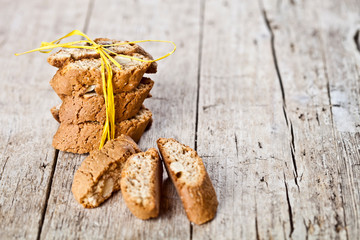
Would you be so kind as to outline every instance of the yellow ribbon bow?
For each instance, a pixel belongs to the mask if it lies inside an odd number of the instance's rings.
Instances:
[[[111,58],[110,54],[143,62],[147,62],[151,63],[165,58],[174,53],[176,49],[175,43],[171,41],[157,40],[144,40],[111,44],[105,45],[101,45],[96,43],[85,34],[79,30],[75,30],[54,41],[50,42],[42,42],[41,47],[26,52],[15,54],[16,56],[37,51],[44,53],[49,53],[55,48],[78,48],[91,49],[96,51],[99,53],[101,60],[101,71],[103,90],[104,97],[105,101],[106,111],[106,121],[104,125],[102,136],[99,149],[101,149],[107,140],[115,138],[115,111],[113,90],[112,81],[112,71],[111,62],[120,69],[122,69],[121,65],[112,57]],[[171,43],[174,47],[172,51],[166,54],[161,57],[154,60],[145,60],[113,52],[105,47],[121,45],[141,43],[143,42],[158,42]],[[74,35],[83,36],[86,40],[75,41],[61,44],[60,41],[64,39]],[[87,43],[91,45],[78,45],[78,44]],[[107,73],[107,78],[105,75],[105,68]]]

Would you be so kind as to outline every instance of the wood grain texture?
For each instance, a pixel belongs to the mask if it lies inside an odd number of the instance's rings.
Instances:
[[[25,2],[3,0],[0,10],[0,90],[0,239],[358,239],[360,232],[360,64],[360,4],[359,0],[301,1],[294,0],[270,1],[207,0],[178,2],[167,0],[149,1],[83,0],[70,2],[38,0]],[[41,41],[52,40],[76,28],[84,31],[91,37],[105,37],[128,40],[153,39],[174,40],[179,47],[173,56],[159,62],[158,74],[149,76],[155,81],[151,99],[145,100],[145,105],[153,111],[154,121],[150,130],[145,133],[139,144],[143,150],[155,146],[158,137],[173,137],[197,150],[204,162],[217,193],[219,204],[217,215],[213,221],[199,226],[190,224],[173,185],[164,172],[161,213],[159,218],[146,221],[136,219],[127,208],[120,193],[115,194],[98,209],[83,209],[75,200],[70,190],[74,173],[86,156],[55,151],[50,145],[57,126],[48,110],[60,101],[48,83],[56,69],[46,63],[46,55],[35,53],[16,58],[13,53],[37,47]],[[172,49],[165,44],[143,44],[155,58]]]
[[[348,131],[356,133],[358,115],[358,61],[353,61],[353,51],[356,45],[352,43],[352,28],[357,20],[357,8],[347,11],[351,4],[342,6],[346,14],[332,8],[337,4],[329,4],[328,9],[316,4],[285,2],[278,4],[267,2],[265,8],[256,4],[240,4],[234,1],[223,3],[207,1],[205,8],[205,23],[203,53],[201,66],[198,147],[201,155],[202,150],[209,155],[208,164],[222,164],[215,156],[225,150],[222,146],[234,146],[233,158],[238,157],[239,142],[246,146],[247,151],[252,148],[253,156],[249,156],[254,162],[260,160],[266,163],[248,168],[240,165],[242,160],[234,161],[227,150],[224,169],[242,169],[237,173],[215,170],[218,187],[224,191],[224,199],[220,199],[219,215],[222,202],[228,214],[233,209],[240,209],[229,216],[217,217],[208,228],[194,227],[193,238],[200,239],[205,235],[210,238],[220,235],[230,239],[255,237],[259,239],[266,238],[292,238],[296,239],[321,238],[330,238],[351,239],[358,236],[358,181],[352,168],[360,158],[355,150],[346,150],[347,156],[337,152],[338,132]],[[340,80],[340,76],[333,78],[328,77],[326,57],[328,50],[324,44],[324,38],[334,45],[332,53],[340,48],[340,54],[334,58],[342,62],[344,57],[352,60],[345,64],[348,69],[343,72],[346,77],[346,84]],[[259,47],[269,43],[271,48],[261,50],[263,64],[259,59],[258,64],[262,68],[247,75],[242,73],[246,71],[255,55],[261,55],[251,48],[250,42],[253,32],[261,34],[261,25],[266,26],[270,36],[259,41],[254,39],[253,44]],[[266,114],[266,105],[252,112],[248,110],[247,117],[238,116],[244,109],[261,104],[264,100],[271,103],[272,111],[270,115],[279,117],[279,109],[283,109],[284,114],[281,120],[275,118],[275,123],[284,123],[271,131],[265,128],[270,122]],[[336,85],[342,88],[343,96],[352,96],[352,100],[346,103],[345,109],[337,114],[333,107],[332,90]],[[281,189],[276,189],[275,194],[255,191],[265,182],[267,189],[280,185],[280,172],[274,173],[274,169],[282,169],[286,200],[279,203]],[[279,154],[284,164],[268,166],[275,154]],[[276,149],[268,149],[260,159],[256,157],[267,144],[276,145]],[[341,180],[343,160],[351,162],[346,164],[348,175]],[[213,69],[213,59],[231,64]],[[248,176],[249,172],[256,175],[260,172],[263,176],[260,181]],[[280,91],[273,91],[274,77],[279,81]],[[246,133],[251,133],[250,137],[238,134],[236,129],[246,129]],[[277,95],[282,97],[282,105],[273,104]],[[225,31],[223,26],[230,26],[232,22],[241,23]],[[269,176],[277,176],[277,181],[270,182],[265,179]],[[229,203],[230,199],[245,199],[245,202]],[[277,209],[273,209],[268,202],[272,200],[277,203]],[[351,147],[356,141],[356,134],[347,144]],[[258,138],[258,150],[254,142],[251,147],[252,138]],[[283,223],[283,236],[279,236],[280,230],[279,223]],[[271,64],[277,75],[265,68]],[[287,206],[288,216],[279,214]],[[260,15],[263,15],[263,23],[255,22]],[[271,61],[266,62],[268,53],[273,54]],[[239,226],[237,231],[227,231],[233,226]],[[266,97],[266,91],[271,91],[275,96]],[[330,17],[334,23],[339,18],[335,25],[328,25]],[[240,159],[248,157],[248,152],[244,152]],[[267,123],[257,122],[257,117],[262,120],[266,119]],[[350,206],[344,205],[351,195]],[[267,141],[263,139],[268,133],[272,133]],[[253,84],[248,91],[246,81]],[[261,128],[259,136],[253,128]],[[318,25],[320,17],[326,24]],[[236,184],[240,177],[243,181],[241,185]],[[352,214],[345,208],[350,208],[356,212]],[[242,59],[246,59],[246,64],[239,63]],[[262,72],[268,79],[259,77]],[[226,41],[226,47],[218,45]],[[340,40],[334,41],[335,33]],[[209,51],[215,46],[218,51]],[[273,217],[280,215],[280,221]],[[253,221],[243,221],[243,219],[253,219]],[[225,77],[230,71],[232,76]],[[212,118],[215,115],[224,117]],[[268,206],[265,209],[257,206]],[[217,147],[209,146],[217,143]],[[231,138],[232,130],[235,137]],[[260,88],[256,82],[261,82]],[[249,97],[243,98],[249,92]],[[215,153],[209,153],[210,148]],[[349,190],[350,194],[343,192]],[[216,34],[210,34],[214,30]]]
[[[324,65],[322,61],[322,45],[319,37],[313,32],[320,31],[315,19],[317,15],[315,9],[302,6],[293,7],[289,2],[276,9],[264,9],[267,18],[269,30],[273,32],[275,37],[273,45],[274,52],[276,56],[279,76],[283,85],[285,117],[287,122],[290,139],[289,146],[292,156],[291,168],[293,172],[293,177],[289,183],[289,198],[292,207],[291,211],[293,222],[292,230],[289,236],[296,238],[306,238],[310,232],[310,237],[317,237],[330,236],[334,239],[337,234],[334,227],[337,222],[335,215],[342,219],[342,210],[338,203],[339,198],[331,199],[335,196],[339,196],[336,179],[328,173],[334,173],[333,165],[336,161],[332,131],[329,101],[327,93],[327,83],[324,72]],[[302,16],[301,20],[296,16]]]
[[[255,1],[248,2],[234,1],[207,1],[205,5],[204,25],[201,64],[198,131],[197,148],[204,161],[215,186],[219,200],[219,205],[216,218],[205,226],[193,226],[193,239],[218,239],[221,235],[222,239],[241,239],[268,238],[279,239],[288,238],[291,230],[291,221],[289,217],[288,208],[286,180],[292,177],[290,169],[291,156],[288,142],[289,138],[285,120],[283,116],[282,95],[274,66],[270,41],[271,35],[266,26],[259,3]]]
[[[94,1],[87,29],[87,34],[92,37],[105,37],[128,40],[155,39],[170,39],[176,42],[178,46],[177,52],[172,56],[158,63],[158,74],[149,76],[156,82],[151,93],[153,97],[145,101],[145,105],[153,112],[154,121],[149,131],[145,133],[139,144],[143,150],[156,146],[156,140],[160,137],[174,137],[190,145],[194,144],[194,139],[198,62],[198,46],[200,15],[200,5],[193,2],[182,2],[160,1],[156,2],[142,1]],[[41,239],[84,238],[114,239],[118,238],[125,239],[190,239],[190,225],[187,219],[179,198],[172,184],[164,173],[164,180],[160,217],[156,219],[145,221],[140,220],[134,217],[127,208],[119,192],[97,209],[83,209],[74,199],[71,192],[71,186],[74,173],[85,157],[61,152],[59,156],[44,223]],[[171,46],[164,44],[154,44],[150,45],[143,45],[154,57],[163,55],[167,51],[171,50]],[[188,36],[192,37],[190,42]]]
[[[84,22],[85,16],[80,10],[81,2],[66,3],[34,0],[30,2],[22,1],[2,1],[0,12],[0,45],[1,55],[0,88],[2,92],[0,96],[0,126],[1,131],[0,140],[0,235],[2,239],[36,239],[39,232],[47,202],[47,196],[53,172],[55,151],[51,146],[51,136],[56,129],[56,124],[49,113],[50,108],[57,102],[57,98],[48,83],[55,70],[46,63],[46,56],[38,53],[17,57],[13,54],[39,46],[41,41],[55,39],[59,34],[64,33]],[[63,13],[57,11],[64,6],[73,10]],[[71,18],[72,22],[67,21]]]
[[[349,239],[357,239],[360,235],[360,181],[359,170],[360,156],[359,152],[360,112],[360,52],[359,43],[360,1],[346,1],[341,8],[337,7],[334,3],[329,3],[324,6],[324,11],[320,14],[321,27],[327,29],[322,34],[325,47],[324,58],[328,79],[328,93],[330,102],[332,107],[331,110],[336,141],[337,160],[336,169],[340,178],[338,186],[340,193],[344,219],[340,226],[346,230],[346,237]],[[337,19],[336,23],[330,25],[326,24],[333,19]]]
[[[359,58],[353,56],[357,49],[353,41],[355,31],[354,26],[359,20],[359,9],[354,2],[344,2],[340,6],[331,1],[324,4],[313,2],[283,3],[277,6],[266,3],[264,11],[269,22],[269,29],[275,36],[273,47],[283,88],[285,109],[291,140],[290,145],[292,155],[294,179],[289,196],[292,205],[293,227],[292,234],[288,237],[313,239],[322,238],[354,239],[359,233],[358,203],[360,199],[358,193],[358,182],[350,180],[351,176],[344,177],[344,161],[358,162],[358,155],[346,156],[338,150],[343,147],[341,138],[342,132],[348,132],[347,136],[356,132],[356,126],[359,120],[359,108],[354,107],[359,98],[359,76],[355,69],[359,68]],[[347,103],[335,103],[344,96],[354,98]],[[345,204],[350,195],[358,200],[349,205]],[[352,215],[349,208],[355,209]]]

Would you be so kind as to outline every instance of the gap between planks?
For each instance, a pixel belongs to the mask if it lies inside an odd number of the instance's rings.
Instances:
[[[198,50],[199,48],[198,57],[198,62],[197,83],[197,92],[196,101],[195,122],[195,129],[194,148],[196,152],[197,150],[198,130],[199,110],[200,87],[201,67],[202,54],[203,46],[203,40],[204,22],[205,4],[205,0],[201,0],[200,7],[200,8],[199,35]],[[190,240],[192,240],[193,236],[193,225],[190,221],[189,223],[190,229]]]
[[[60,150],[55,149],[55,153],[53,162],[53,166],[51,172],[48,184],[46,191],[46,196],[45,201],[44,208],[42,209],[40,222],[37,237],[36,239],[39,240],[41,239],[41,235],[44,221],[48,204],[49,199],[55,171],[58,159],[59,151]],[[90,0],[89,2],[84,24],[83,31],[86,35],[86,32],[88,28],[95,0]]]
[[[54,156],[53,164],[50,175],[48,183],[46,190],[46,194],[44,207],[41,212],[41,216],[39,225],[38,229],[37,238],[35,239],[40,240],[43,225],[47,208],[51,190],[53,179],[53,178],[55,171],[56,168],[59,151],[56,148]]]

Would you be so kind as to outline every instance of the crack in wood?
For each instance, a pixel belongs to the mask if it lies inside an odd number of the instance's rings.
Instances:
[[[290,120],[290,125],[291,139],[291,145],[295,153],[295,142],[293,126],[292,122]]]
[[[238,146],[238,142],[236,133],[234,133],[234,137],[236,149],[236,155],[238,159],[238,151],[239,153]]]
[[[325,70],[324,68],[326,79],[327,77],[327,85],[326,83],[327,91],[328,98],[330,110],[330,116],[333,127],[334,125],[334,120],[333,113],[333,109],[332,109],[333,107],[331,98],[330,87],[329,78],[328,80],[326,68],[324,65]]]
[[[268,182],[266,181],[264,175],[260,180],[260,182],[264,182],[268,188]]]
[[[9,159],[9,155],[8,158],[7,156],[4,164],[2,168],[2,171],[0,175],[0,182],[2,180],[3,174],[7,163]]]
[[[47,184],[45,199],[45,203],[43,208],[42,208],[40,221],[39,224],[37,236],[36,240],[40,240],[42,231],[42,228],[44,223],[45,215],[47,210],[49,198],[50,196],[53,179],[57,163],[58,156],[59,152],[60,151],[56,149],[53,161],[53,165],[50,173],[49,180]]]
[[[255,197],[255,226],[256,236],[256,240],[260,240],[261,239],[260,237],[258,224],[257,211],[257,207],[256,194]]]
[[[5,168],[10,157],[8,157],[10,156],[6,157],[5,161],[2,167],[2,169],[0,175],[0,182],[1,180],[2,179]],[[13,130],[10,130],[8,139],[7,140],[4,151],[2,156],[4,156],[7,151],[7,147],[11,144],[8,143],[10,143],[10,139],[12,131]]]
[[[199,51],[198,56],[198,63],[197,82],[197,86],[196,107],[195,128],[194,148],[197,152],[198,132],[199,112],[199,108],[200,90],[201,67],[202,57],[203,42],[204,28],[204,20],[205,4],[205,0],[200,1],[200,11],[199,32],[199,38],[198,47]],[[193,238],[193,226],[191,222],[189,224],[189,232],[190,230],[189,239],[192,240]]]
[[[199,107],[200,87],[201,69],[202,51],[203,45],[204,17],[205,6],[205,2],[206,1],[202,0],[200,4],[200,15],[199,34],[199,41],[198,45],[199,47],[198,60],[198,64],[197,83],[197,87],[196,106],[196,110],[195,129],[195,140],[194,147],[197,152],[197,138],[198,132],[199,112]]]
[[[336,223],[334,227],[335,227],[335,230],[338,234],[344,227],[342,224],[342,222],[338,213],[335,211],[335,217]]]
[[[261,239],[259,233],[258,225],[257,214],[255,218],[255,222],[256,236],[256,240],[260,240]]]
[[[267,16],[265,9],[262,9],[263,17],[268,30],[270,34],[271,49],[272,51],[273,60],[275,67],[275,68],[279,82],[282,96],[283,104],[285,107],[286,105],[286,100],[285,93],[283,85],[282,77],[280,72],[275,47],[275,36],[273,30],[271,26],[271,23]]]
[[[316,113],[316,120],[318,124],[319,127],[320,125],[319,116],[317,112]]]
[[[360,30],[358,29],[355,33],[353,39],[355,43],[355,45],[359,53],[360,53]]]
[[[306,220],[304,219],[303,219],[303,222],[305,226],[306,232],[305,239],[308,240],[309,238],[309,233],[310,223],[309,226],[306,224]]]
[[[286,111],[285,106],[283,106],[283,112],[286,123],[287,126],[289,126],[288,119]]]
[[[294,171],[294,180],[296,185],[298,189],[299,192],[300,190],[300,188],[298,184],[298,176],[297,165],[295,151],[295,139],[294,135],[293,126],[292,122],[290,120],[290,128],[291,138],[290,147],[292,160]]]
[[[284,174],[284,181],[286,196],[286,198],[288,206],[288,210],[290,225],[290,233],[289,235],[290,239],[294,230],[293,216],[292,212],[292,208],[291,203],[289,197],[288,188],[286,180],[285,173]]]
[[[193,226],[191,222],[189,223],[190,225],[190,237],[189,235],[190,239],[191,240],[193,239]]]
[[[290,135],[291,139],[290,144],[290,150],[292,158],[292,161],[295,173],[294,174],[294,180],[297,187],[300,192],[300,187],[298,183],[298,176],[296,160],[295,153],[295,143],[293,126],[291,120],[289,118],[287,113],[286,100],[282,77],[280,71],[276,53],[275,42],[275,36],[273,30],[271,26],[271,21],[268,19],[266,11],[262,6],[262,11],[264,20],[268,30],[270,34],[270,42],[273,59],[274,64],[276,72],[278,78],[281,91],[283,104],[283,111],[285,120],[288,127],[290,126]],[[263,6],[263,4],[260,5]]]
[[[212,108],[218,106],[218,104],[213,104],[209,105],[203,106],[203,109],[204,111],[210,108]]]
[[[326,84],[328,100],[330,111],[330,113],[331,123],[334,130],[334,122],[333,111],[332,107],[333,107],[331,98],[330,85],[328,73],[327,68],[327,64],[325,56],[323,51],[322,55],[323,65],[324,74],[326,79]]]

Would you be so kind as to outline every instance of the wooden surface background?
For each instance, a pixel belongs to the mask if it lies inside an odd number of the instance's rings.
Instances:
[[[25,1],[15,0],[0,0],[0,239],[359,239],[360,231],[360,2],[353,0],[286,0],[270,1],[204,0],[200,1],[140,0],[101,0],[62,1],[40,0]],[[51,41],[75,29],[83,30],[91,37],[105,37],[128,40],[155,39],[174,40],[178,46],[177,53],[160,62],[151,98],[144,103],[154,112],[154,123],[141,139],[140,146],[144,150],[155,145],[158,137],[173,137],[197,149],[204,161],[217,193],[219,204],[216,219],[199,227],[189,223],[175,189],[164,172],[161,216],[156,219],[144,221],[132,217],[119,192],[97,209],[83,209],[72,197],[71,186],[74,173],[86,155],[75,155],[54,150],[51,145],[52,137],[58,125],[48,110],[60,101],[48,83],[56,69],[47,64],[46,55],[38,53],[15,57],[14,53],[39,47],[41,41]],[[156,57],[169,50],[167,45],[142,45]]]

